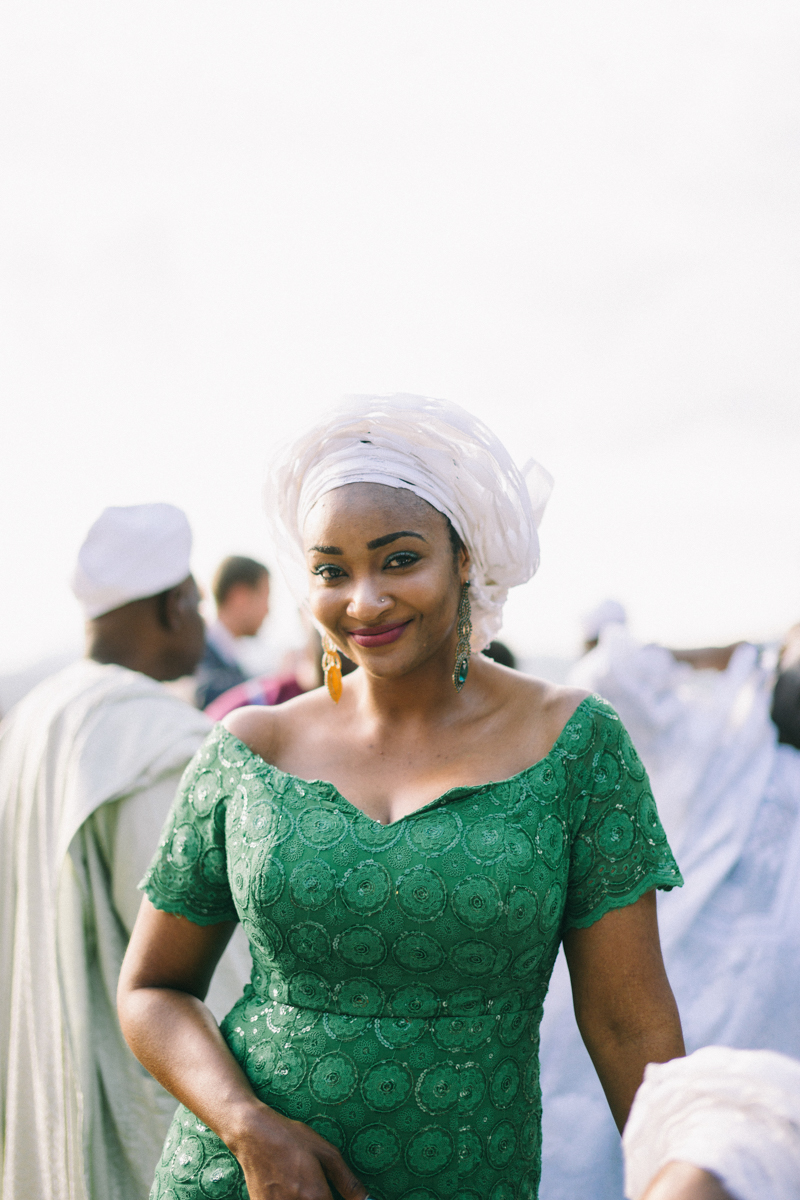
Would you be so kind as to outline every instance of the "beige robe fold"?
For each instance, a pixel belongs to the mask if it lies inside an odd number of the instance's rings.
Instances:
[[[118,974],[139,900],[135,885],[151,855],[183,769],[209,730],[209,720],[142,673],[82,660],[45,681],[25,697],[0,726],[0,1130],[2,1134],[2,1200],[141,1200],[148,1195],[155,1165],[175,1103],[134,1058],[123,1041],[116,1014],[115,997]],[[222,962],[211,1007],[220,1017],[240,994],[250,968],[246,945],[237,944]]]

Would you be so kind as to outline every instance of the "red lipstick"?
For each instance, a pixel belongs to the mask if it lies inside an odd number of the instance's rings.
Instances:
[[[384,645],[396,641],[402,634],[411,620],[405,622],[380,625],[348,631],[348,635],[358,645],[366,648]]]

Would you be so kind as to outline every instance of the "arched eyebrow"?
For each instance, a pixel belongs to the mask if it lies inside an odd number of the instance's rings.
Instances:
[[[417,532],[405,530],[386,535],[368,542],[366,549],[373,550],[389,544],[394,541],[403,537],[411,537],[424,541],[428,540],[423,535]]]
[[[392,533],[369,541],[366,545],[367,550],[373,550],[389,544],[403,537],[411,537],[424,541],[428,541],[423,535],[417,532],[405,530]],[[344,552],[340,547],[329,545],[314,545],[309,548],[309,552],[316,552],[333,556],[342,556]]]

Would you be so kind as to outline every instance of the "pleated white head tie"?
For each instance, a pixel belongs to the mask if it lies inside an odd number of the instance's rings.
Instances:
[[[508,589],[528,581],[539,567],[538,527],[552,488],[552,476],[532,459],[521,472],[497,437],[482,422],[457,405],[446,401],[404,394],[391,396],[357,396],[351,398],[277,455],[269,474],[265,498],[282,567],[296,596],[307,595],[309,575],[303,552],[302,531],[306,518],[317,501],[328,492],[351,483],[376,483],[413,492],[448,518],[471,554],[472,650],[481,651],[499,631]]]

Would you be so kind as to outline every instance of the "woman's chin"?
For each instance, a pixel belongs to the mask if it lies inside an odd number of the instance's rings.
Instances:
[[[361,663],[364,673],[372,679],[385,681],[402,679],[414,670],[414,665],[403,662],[397,663],[392,663],[385,661],[369,661],[366,657]]]
[[[430,672],[431,668],[441,671],[443,678],[449,678],[452,671],[436,652],[431,653],[427,648],[406,647],[402,651],[398,648],[395,654],[372,654],[368,653],[359,655],[359,664],[367,676],[381,681],[399,680],[423,671]]]

